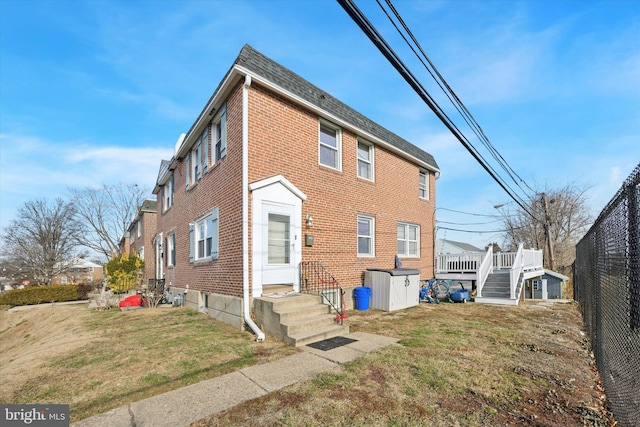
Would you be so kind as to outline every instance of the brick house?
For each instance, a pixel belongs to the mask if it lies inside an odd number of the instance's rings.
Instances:
[[[275,285],[287,285],[294,294],[301,291],[301,267],[314,262],[322,262],[321,269],[344,289],[350,307],[350,290],[363,284],[364,272],[369,268],[392,268],[397,254],[405,268],[419,269],[423,278],[433,277],[433,246],[435,181],[440,169],[432,156],[368,119],[294,73],[246,45],[241,52],[189,130],[178,139],[172,160],[162,160],[154,192],[158,199],[156,251],[163,254],[156,278],[164,278],[173,295],[179,295],[186,306],[208,312],[210,316],[239,327],[248,324],[260,338],[260,332],[249,314],[259,298],[272,293]],[[267,320],[257,319],[263,327]]]
[[[104,277],[103,270],[103,266],[95,263],[83,258],[78,257],[64,264],[64,272],[53,278],[52,285],[79,284],[85,283],[99,285],[103,282]]]
[[[156,266],[160,267],[163,263],[157,262],[156,257],[160,255],[155,251],[155,247],[153,244],[156,234],[157,224],[157,200],[147,199],[139,207],[135,217],[131,222],[127,231],[126,235],[122,237],[119,243],[121,254],[137,254],[139,258],[143,259],[145,263],[145,267],[142,281],[145,282],[150,278],[158,277],[155,270]]]

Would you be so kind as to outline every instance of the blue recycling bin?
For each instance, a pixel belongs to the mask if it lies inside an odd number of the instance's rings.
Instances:
[[[364,311],[369,309],[369,304],[371,296],[371,288],[363,286],[354,289],[355,307],[356,310],[360,310]]]

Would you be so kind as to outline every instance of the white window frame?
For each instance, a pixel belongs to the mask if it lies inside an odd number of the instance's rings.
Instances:
[[[324,121],[320,121],[318,129],[318,160],[319,164],[325,167],[341,171],[342,164],[341,160],[342,156],[342,146],[341,139],[342,133],[339,127]],[[335,132],[336,147],[327,144],[322,142],[323,128]],[[326,164],[322,162],[322,152],[323,148],[335,152],[335,165]]]
[[[189,225],[190,241],[190,262],[197,262],[218,259],[219,249],[219,222],[218,209],[216,208]]]
[[[202,137],[199,137],[198,140],[194,146],[191,151],[191,169],[190,176],[192,184],[200,180],[202,176]]]
[[[174,198],[174,172],[171,172],[170,177],[166,184],[164,186],[163,190],[164,202],[163,207],[163,211],[167,211],[173,204]]]
[[[176,265],[176,237],[175,233],[169,233],[166,239],[166,263],[168,267],[172,267]]]
[[[421,170],[419,173],[419,197],[426,200],[429,200],[429,173],[426,171]],[[424,184],[422,181],[423,176],[424,178]]]
[[[359,214],[357,217],[357,257],[375,257],[375,218],[369,215]],[[370,235],[360,234],[360,230],[359,226],[361,221],[365,221],[369,223]],[[360,252],[360,238],[369,239],[369,251],[365,253]]]
[[[226,156],[227,148],[226,102],[225,104],[223,104],[215,118],[213,119],[211,129],[211,163],[214,164],[222,159]]]
[[[416,224],[405,222],[400,222],[400,220],[397,224],[397,239],[398,245],[397,251],[399,257],[412,258],[420,258],[420,226]],[[415,228],[416,239],[410,239],[410,230]],[[415,243],[415,253],[411,253],[411,243]],[[400,251],[399,245],[402,241],[404,246],[404,251]],[[404,237],[401,239],[400,230],[403,229]]]
[[[372,181],[374,181],[374,145],[366,140],[358,139],[357,144],[356,152],[357,162],[357,176],[360,178]],[[364,145],[368,148],[369,160],[360,158],[360,145]],[[362,163],[368,165],[369,176],[364,176],[360,174],[360,164]]]

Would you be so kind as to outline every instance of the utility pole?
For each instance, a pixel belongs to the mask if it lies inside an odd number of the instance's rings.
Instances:
[[[541,200],[544,212],[544,227],[545,239],[546,239],[549,256],[549,266],[551,270],[554,270],[554,258],[553,245],[550,233],[550,224],[551,220],[549,214],[548,214],[546,193],[541,193]]]

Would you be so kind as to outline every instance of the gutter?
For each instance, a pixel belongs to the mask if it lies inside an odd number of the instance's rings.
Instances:
[[[261,342],[265,340],[265,335],[250,317],[249,290],[249,272],[248,229],[249,225],[248,212],[248,189],[249,191],[248,179],[248,90],[251,85],[251,76],[246,74],[242,92],[242,243],[243,251],[242,255],[243,261],[243,308],[244,320],[256,335],[256,341]]]

